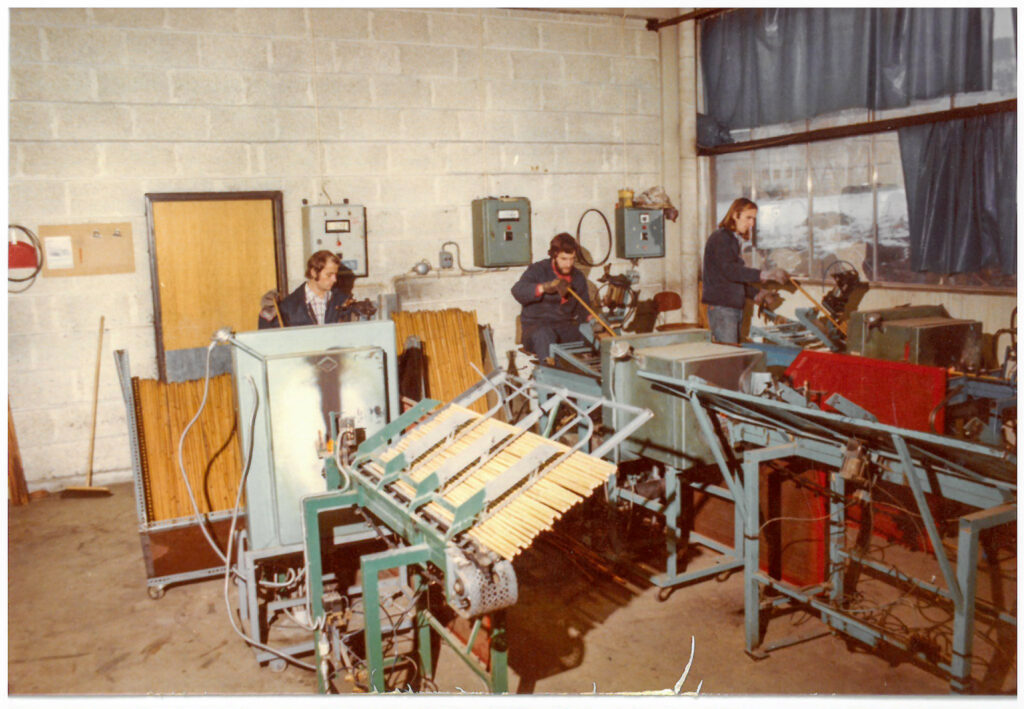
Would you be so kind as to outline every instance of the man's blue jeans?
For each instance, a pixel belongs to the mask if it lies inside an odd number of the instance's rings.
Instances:
[[[708,317],[712,340],[719,343],[738,345],[740,341],[740,329],[744,310],[726,306],[708,305]]]

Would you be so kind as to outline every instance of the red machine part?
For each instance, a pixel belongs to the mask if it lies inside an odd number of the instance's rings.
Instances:
[[[947,384],[947,372],[944,368],[882,360],[850,355],[805,350],[800,352],[785,372],[797,389],[807,388],[812,401],[826,411],[836,411],[824,403],[832,394],[837,393],[876,416],[881,423],[929,433],[944,433],[944,408],[934,413],[934,431],[928,419],[946,396]]]

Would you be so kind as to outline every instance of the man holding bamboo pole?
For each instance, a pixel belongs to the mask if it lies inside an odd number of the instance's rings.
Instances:
[[[589,308],[589,298],[586,278],[575,266],[578,249],[576,241],[570,234],[563,232],[552,238],[547,258],[530,265],[510,291],[522,307],[520,321],[522,329],[522,342],[524,349],[542,360],[548,360],[550,344],[579,341],[585,337],[581,327],[590,330],[593,317]],[[593,339],[592,332],[587,332],[587,339]]]

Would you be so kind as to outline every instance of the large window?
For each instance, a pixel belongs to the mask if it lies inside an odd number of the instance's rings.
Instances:
[[[753,245],[746,256],[753,265],[777,265],[797,275],[817,281],[836,260],[853,264],[864,278],[875,282],[1002,288],[1016,288],[1016,276],[1000,274],[998,267],[958,275],[913,271],[910,267],[910,240],[907,203],[897,132],[881,132],[868,135],[782,147],[769,147],[715,156],[712,176],[716,223],[721,219],[733,199],[744,195],[759,205],[757,228]],[[884,111],[848,109],[802,121],[729,130],[733,142],[749,141],[912,114],[920,114],[1013,98],[1016,94],[1016,64],[1013,19],[1010,8],[996,8],[992,34],[992,90],[917,101],[909,107]]]
[[[716,219],[720,219],[734,198],[745,195],[759,205],[758,221],[751,259],[759,265],[781,266],[791,273],[817,280],[835,261],[846,261],[858,269],[864,278],[876,281],[923,282],[924,274],[910,274],[906,199],[904,194],[897,142],[894,133],[725,155],[715,158]]]

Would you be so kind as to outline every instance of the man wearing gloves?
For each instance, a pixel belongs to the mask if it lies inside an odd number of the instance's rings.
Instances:
[[[272,291],[264,295],[258,322],[258,329],[329,324],[351,320],[353,301],[351,294],[335,289],[341,261],[337,255],[327,250],[314,252],[308,260],[305,275],[307,280],[290,294],[279,301],[277,293]]]
[[[745,297],[753,297],[758,305],[770,291],[758,292],[753,283],[774,281],[784,285],[790,277],[782,268],[760,270],[746,266],[741,256],[741,244],[751,238],[757,215],[757,205],[749,199],[739,197],[731,205],[716,231],[711,234],[706,243],[703,261],[703,285],[702,302],[708,305],[708,318],[713,341],[728,344],[739,344]]]
[[[534,353],[542,360],[548,359],[550,344],[583,340],[579,325],[590,322],[591,317],[581,303],[568,292],[570,288],[589,306],[586,278],[575,266],[578,247],[573,237],[564,231],[553,238],[548,252],[549,258],[536,262],[529,266],[511,290],[516,300],[523,306],[520,319],[522,330],[522,343],[526,351]]]

